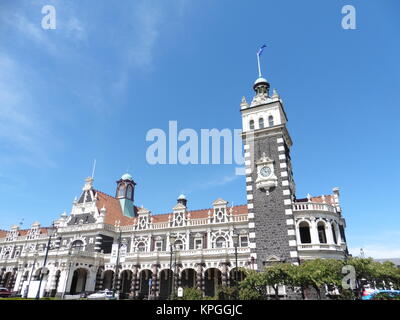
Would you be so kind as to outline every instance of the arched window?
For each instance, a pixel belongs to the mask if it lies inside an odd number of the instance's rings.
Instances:
[[[268,122],[270,127],[273,126],[274,126],[274,120],[272,115],[271,114],[268,118]]]
[[[250,130],[254,130],[254,120],[250,120],[249,124]]]
[[[175,249],[179,250],[183,250],[183,244],[182,240],[176,240],[174,243]]]
[[[337,244],[337,240],[336,231],[334,223],[332,223],[331,226],[333,238],[335,244]]]
[[[262,129],[264,128],[264,119],[263,118],[259,118],[259,128]]]
[[[127,198],[132,200],[132,197],[133,189],[131,185],[128,185],[127,190],[126,196]]]
[[[125,185],[121,184],[118,188],[118,197],[125,197]]]
[[[309,224],[306,222],[304,221],[299,224],[299,230],[301,243],[311,243],[311,237]]]
[[[74,241],[71,245],[71,248],[75,250],[79,251],[83,250],[84,245],[83,241],[79,240]]]
[[[319,222],[317,226],[319,241],[321,243],[327,243],[327,240],[325,230],[325,224],[323,222]]]
[[[223,237],[218,237],[215,242],[216,249],[217,248],[224,248],[226,245],[226,239]]]
[[[137,246],[137,251],[140,252],[145,252],[146,247],[144,242],[139,242]]]

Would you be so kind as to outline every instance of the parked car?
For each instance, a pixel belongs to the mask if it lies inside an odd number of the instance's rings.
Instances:
[[[381,296],[382,295],[388,298],[389,300],[392,299],[400,297],[400,290],[378,290],[380,289],[375,290],[371,289],[368,289],[363,291],[362,300],[374,300],[378,297],[377,295]]]
[[[115,295],[115,298],[113,296],[113,291],[108,289],[104,289],[106,290],[99,291],[94,293],[87,296],[87,299],[115,299],[118,298],[118,294]]]
[[[12,293],[7,288],[1,287],[0,288],[0,297],[3,298],[10,297]]]

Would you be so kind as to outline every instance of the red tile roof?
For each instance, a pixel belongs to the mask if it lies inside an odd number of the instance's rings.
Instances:
[[[105,216],[104,223],[114,225],[116,221],[120,221],[120,226],[130,225],[134,224],[135,218],[132,218],[124,216],[122,210],[120,203],[118,199],[100,191],[96,190],[98,199],[96,205],[99,211],[104,207],[107,211]],[[137,209],[135,206],[135,212]]]
[[[131,225],[136,223],[136,218],[131,218],[124,216],[118,199],[114,197],[104,193],[98,190],[96,190],[98,198],[97,205],[98,210],[101,210],[104,206],[106,209],[105,223],[113,225],[119,220],[121,226]],[[212,208],[208,209],[205,209],[189,211],[191,219],[207,218],[209,209],[212,213]],[[168,216],[172,213],[165,213],[163,214],[152,214],[151,216],[153,219],[153,223],[164,222],[168,222]],[[233,206],[233,215],[248,214],[247,205]],[[139,207],[134,207],[135,214],[138,211]]]

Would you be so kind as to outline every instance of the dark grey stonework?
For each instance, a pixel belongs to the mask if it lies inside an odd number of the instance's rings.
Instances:
[[[290,258],[290,251],[295,251],[298,249],[294,246],[289,247],[289,240],[296,240],[296,235],[288,236],[288,230],[294,230],[294,225],[287,225],[287,219],[293,219],[293,215],[285,215],[285,209],[291,209],[292,206],[283,204],[285,199],[292,199],[293,191],[291,189],[291,195],[283,195],[283,190],[291,187],[282,187],[282,179],[291,181],[291,166],[289,153],[289,149],[285,143],[277,143],[277,139],[288,135],[285,126],[278,126],[271,128],[254,131],[254,143],[245,139],[244,143],[250,145],[250,152],[252,156],[252,161],[253,169],[251,174],[252,182],[248,182],[247,185],[252,185],[252,190],[247,193],[253,195],[253,199],[247,202],[253,204],[253,208],[248,211],[254,213],[254,218],[248,220],[255,223],[255,228],[248,231],[255,232],[256,249],[251,250],[257,254],[257,265],[261,270],[264,266],[268,265],[267,260],[275,255],[280,261],[293,262],[298,262],[298,258]],[[274,161],[274,172],[278,179],[278,184],[276,188],[271,189],[269,195],[266,195],[265,191],[257,190],[256,186],[257,172],[256,162],[262,157],[263,152]],[[288,177],[281,178],[281,174],[282,171],[288,171]],[[286,160],[279,160],[279,154],[286,154]],[[281,169],[279,164],[285,162],[288,168]],[[285,151],[278,152],[278,146],[285,146]],[[254,242],[254,239],[249,240]]]

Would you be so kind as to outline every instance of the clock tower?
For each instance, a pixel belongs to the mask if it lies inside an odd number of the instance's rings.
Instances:
[[[274,89],[272,96],[269,95],[270,83],[260,75],[253,85],[255,95],[250,104],[247,103],[245,98],[242,99],[241,108],[243,132],[242,136],[245,154],[247,202],[248,207],[249,237],[252,258],[258,270],[278,262],[290,262],[298,265],[298,255],[295,228],[292,207],[295,191],[291,162],[290,151],[292,141],[286,126],[287,118],[282,101]]]

